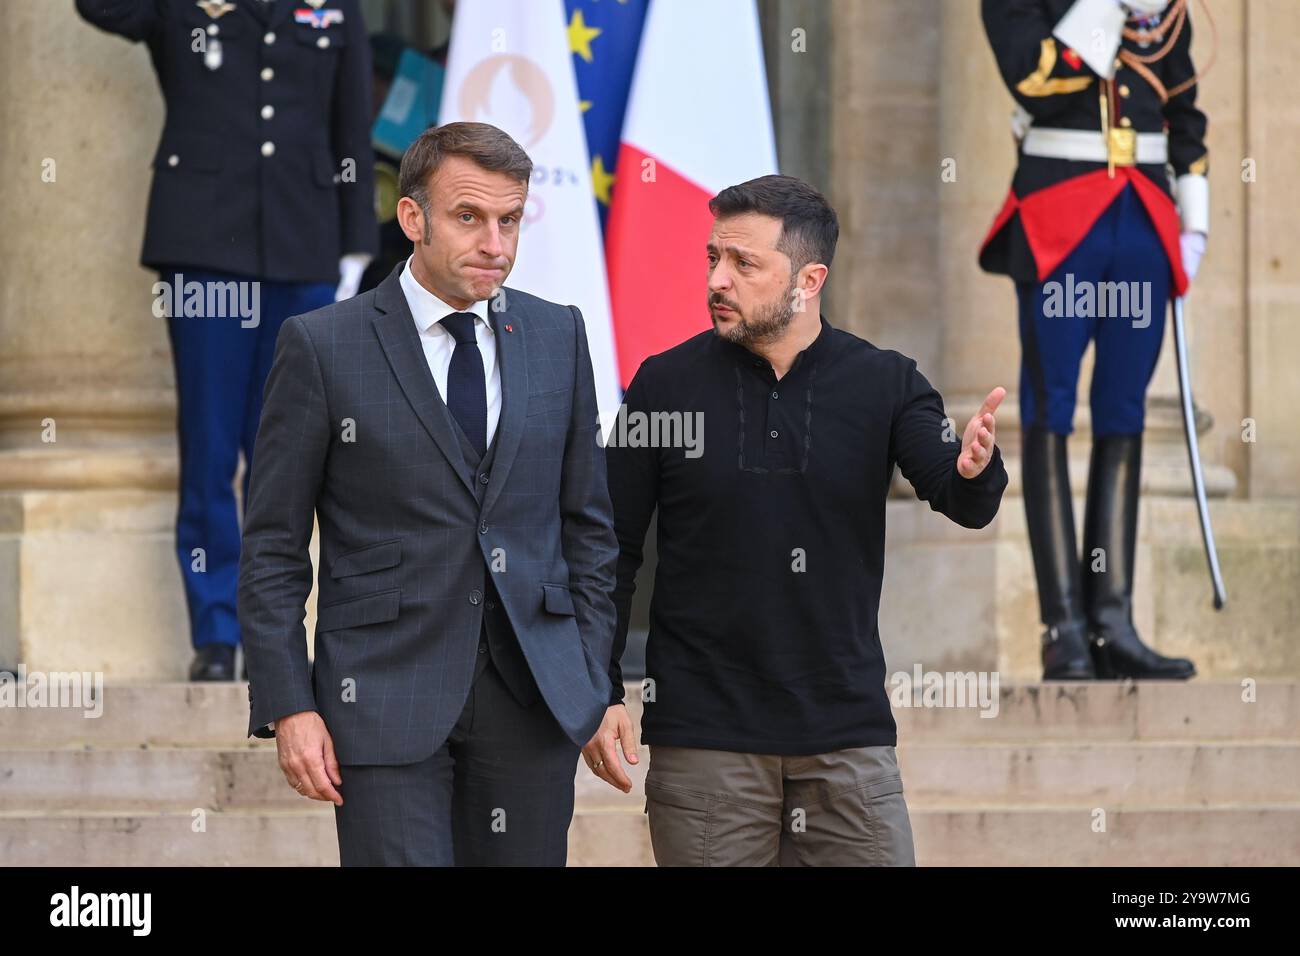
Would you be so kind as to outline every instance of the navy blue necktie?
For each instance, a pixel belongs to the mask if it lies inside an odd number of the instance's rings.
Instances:
[[[448,315],[441,320],[442,326],[454,337],[455,344],[450,363],[447,382],[447,405],[470,443],[481,457],[486,453],[487,413],[486,386],[484,364],[476,339],[473,314],[457,312]]]

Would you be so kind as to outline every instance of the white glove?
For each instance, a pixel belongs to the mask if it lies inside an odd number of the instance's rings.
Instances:
[[[1177,178],[1174,183],[1174,193],[1178,208],[1182,232],[1208,234],[1209,223],[1208,180],[1204,175],[1188,173]]]
[[[1053,36],[1063,44],[1075,50],[1092,71],[1103,78],[1110,78],[1114,73],[1114,61],[1120,45],[1126,14],[1124,5],[1114,0],[1076,0],[1053,29]]]
[[[363,253],[352,253],[342,256],[339,265],[340,281],[336,290],[335,301],[341,301],[355,296],[362,276],[372,259],[371,255]]]
[[[1198,232],[1183,232],[1180,237],[1180,245],[1183,269],[1189,282],[1193,280],[1199,267],[1199,262],[1204,253],[1206,245],[1206,235]]]
[[[1030,113],[1017,103],[1014,107],[1011,117],[1011,126],[1014,137],[1017,143],[1022,142],[1033,122],[1033,117]]]

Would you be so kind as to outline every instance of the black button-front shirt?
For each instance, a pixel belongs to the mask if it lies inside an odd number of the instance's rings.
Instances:
[[[611,673],[615,704],[623,699],[621,659],[647,526],[658,508],[658,560],[651,603],[643,725],[644,743],[796,756],[897,742],[877,621],[883,571],[886,498],[895,464],[932,508],[967,528],[986,526],[996,512],[1008,479],[998,451],[982,474],[969,482],[956,472],[962,424],[947,425],[941,398],[909,358],[832,327],[822,317],[820,334],[779,380],[767,360],[708,331],[644,362],[631,383],[607,447],[607,471],[620,549],[615,597],[618,619]]]

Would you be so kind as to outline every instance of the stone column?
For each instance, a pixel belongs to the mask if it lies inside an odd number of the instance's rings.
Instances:
[[[833,25],[830,79],[830,180],[828,197],[839,213],[841,238],[828,286],[833,307],[832,322],[884,348],[896,349],[916,359],[928,376],[936,373],[942,342],[937,294],[935,184],[937,176],[937,129],[935,109],[939,78],[936,69],[939,41],[938,0],[922,0],[898,4],[832,0],[830,18]]]
[[[5,29],[0,32],[0,83],[11,99],[0,149],[0,200],[7,226],[0,234],[0,335],[0,651],[0,665],[24,664],[34,670],[102,671],[110,679],[180,677],[190,655],[180,574],[172,552],[176,473],[172,376],[165,325],[150,312],[152,275],[137,265],[150,165],[161,123],[161,98],[144,48],[101,33],[79,19],[71,4],[20,0],[6,5]]]
[[[1300,350],[1300,251],[1295,222],[1300,211],[1300,182],[1294,160],[1300,148],[1300,107],[1297,103],[1295,78],[1287,73],[1294,58],[1294,45],[1288,41],[1300,27],[1300,5],[1280,0],[1251,0],[1244,12],[1243,118],[1247,133],[1240,157],[1225,156],[1219,167],[1221,181],[1240,180],[1247,160],[1255,180],[1241,184],[1249,217],[1240,248],[1248,281],[1247,294],[1233,304],[1248,315],[1243,337],[1250,370],[1243,416],[1255,420],[1257,441],[1248,445],[1249,490],[1253,497],[1295,499],[1300,493],[1300,437],[1295,426],[1296,409],[1300,407],[1300,374],[1296,373]]]

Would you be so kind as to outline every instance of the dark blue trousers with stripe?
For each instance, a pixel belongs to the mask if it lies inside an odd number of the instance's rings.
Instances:
[[[1052,432],[1067,436],[1072,430],[1080,365],[1090,340],[1095,349],[1090,395],[1093,434],[1099,436],[1140,434],[1144,428],[1145,394],[1159,356],[1171,284],[1170,262],[1152,223],[1133,188],[1127,185],[1069,256],[1044,283],[1017,283],[1022,351],[1020,394],[1022,424],[1047,426]]]
[[[244,455],[243,501],[247,501],[256,433],[262,407],[263,388],[272,363],[277,335],[285,319],[332,303],[335,289],[331,284],[269,281],[222,273],[179,268],[160,274],[161,283],[202,283],[204,307],[200,315],[175,314],[169,309],[167,321],[176,381],[180,462],[179,504],[176,525],[176,550],[184,582],[193,647],[239,643],[236,596],[240,546],[240,525],[233,486],[240,452]],[[256,318],[234,314],[230,308],[209,309],[208,303],[230,303],[228,283],[237,283],[244,303],[256,302]],[[206,295],[213,283],[223,284],[219,295]]]

